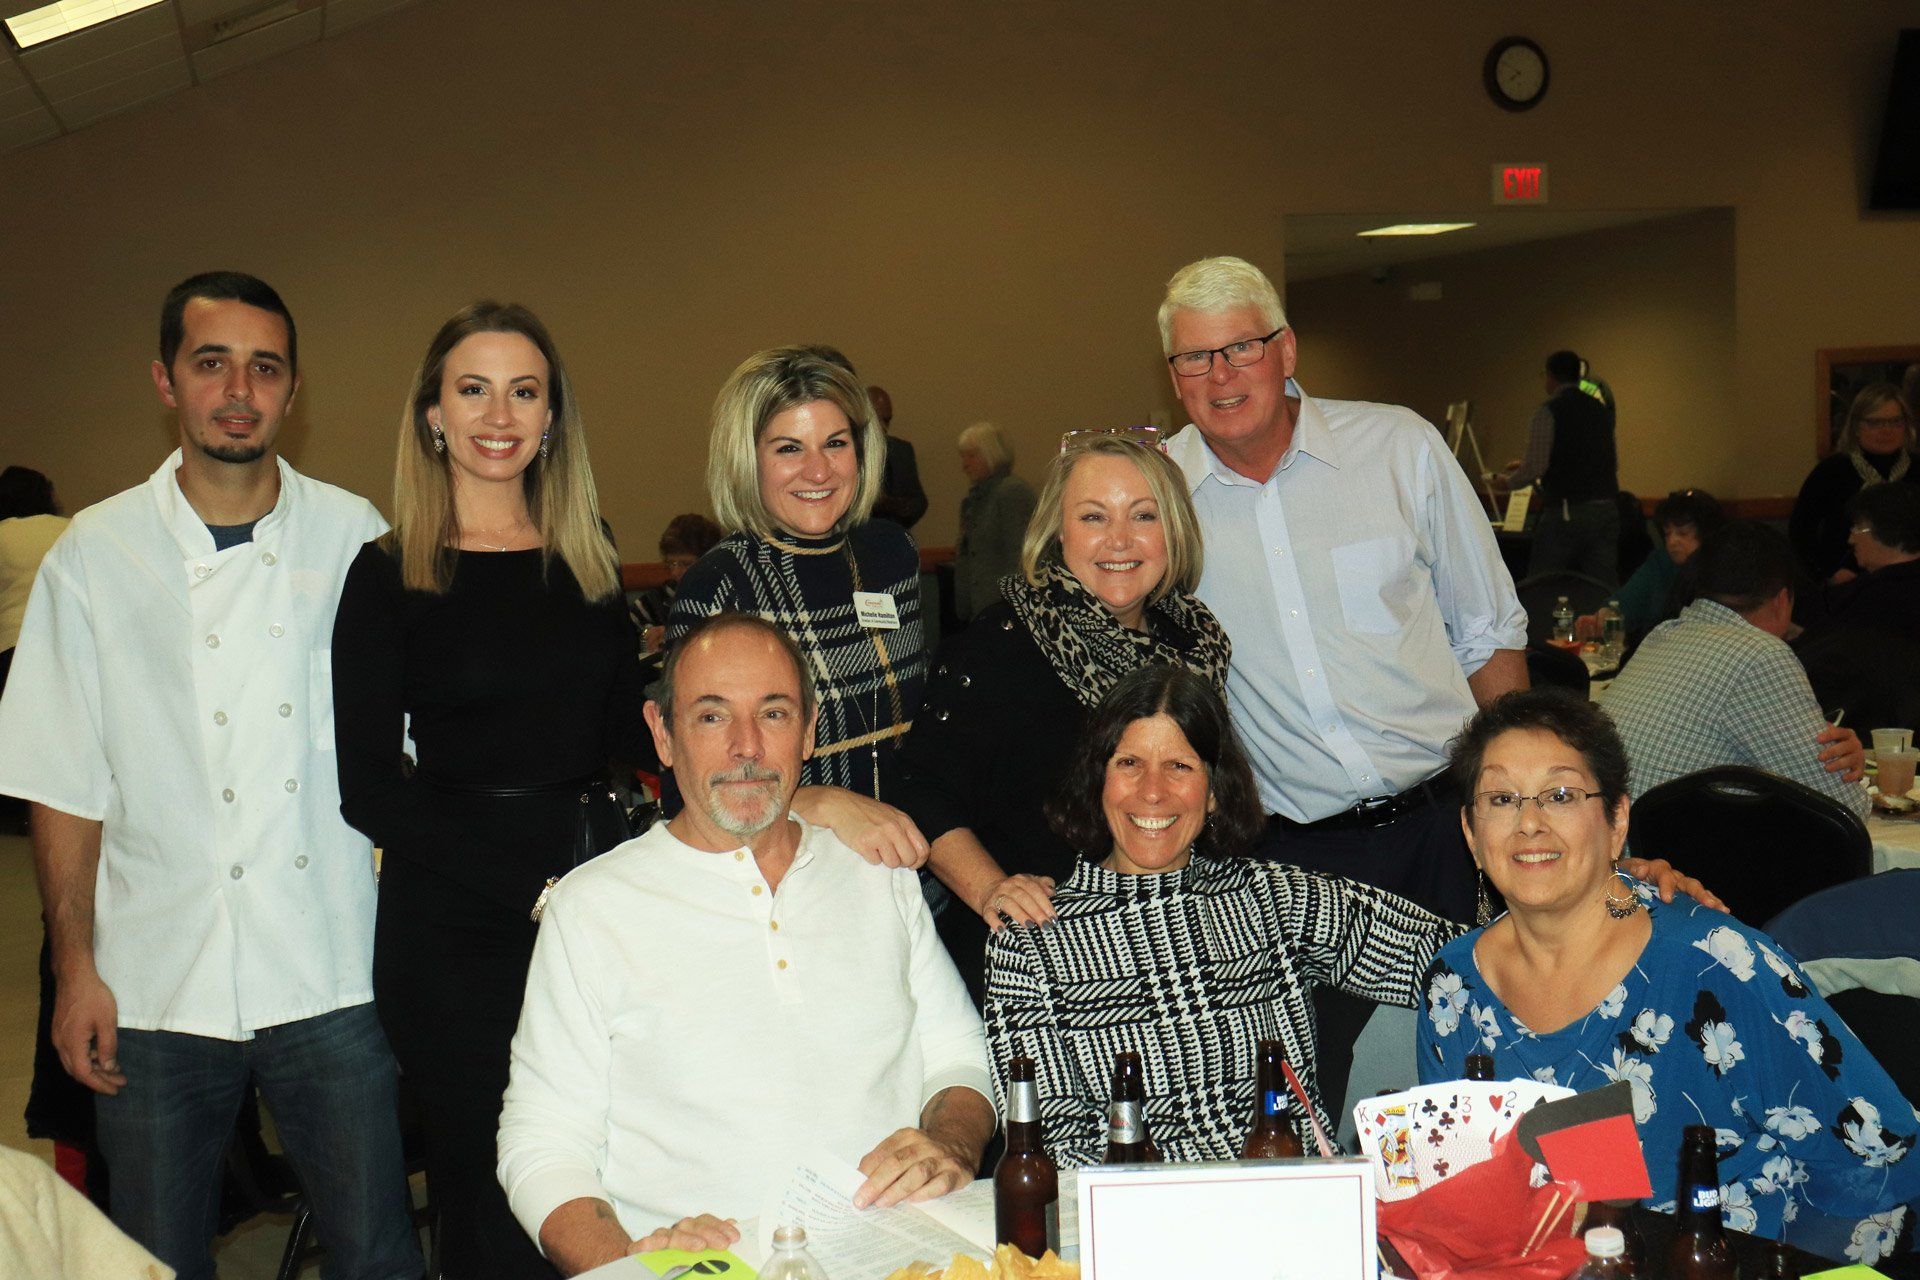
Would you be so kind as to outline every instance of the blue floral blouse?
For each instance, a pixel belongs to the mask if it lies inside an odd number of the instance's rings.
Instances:
[[[1473,957],[1480,929],[1445,946],[1422,981],[1426,1016],[1419,1022],[1419,1073],[1422,1083],[1462,1078],[1467,1053],[1490,1052],[1502,1077],[1549,1081],[1582,1091],[1626,1080],[1655,1193],[1652,1208],[1672,1212],[1682,1131],[1689,1124],[1711,1125],[1718,1136],[1723,1218],[1727,1226],[1773,1239],[1781,1235],[1813,1254],[1868,1264],[1910,1249],[1920,1192],[1920,1157],[1912,1154],[1920,1116],[1784,951],[1764,934],[1680,895],[1666,906],[1642,883],[1635,889],[1651,914],[1652,936],[1634,968],[1592,1012],[1553,1034],[1538,1035],[1521,1024],[1483,980]]]

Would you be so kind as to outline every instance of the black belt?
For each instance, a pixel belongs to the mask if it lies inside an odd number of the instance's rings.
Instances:
[[[1302,822],[1277,814],[1269,815],[1269,822],[1283,831],[1321,831],[1374,828],[1389,825],[1403,817],[1433,805],[1459,805],[1459,790],[1443,771],[1395,795],[1366,799],[1343,811],[1318,820]]]
[[[510,785],[457,782],[436,777],[423,771],[416,771],[416,777],[435,789],[454,794],[506,798],[575,793],[580,793],[582,803],[586,803],[591,792],[598,791],[615,798],[605,774],[586,775],[578,778],[543,783]]]

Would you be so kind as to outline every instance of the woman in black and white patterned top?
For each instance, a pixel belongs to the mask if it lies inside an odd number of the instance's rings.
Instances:
[[[1181,668],[1149,665],[1121,679],[1093,713],[1050,814],[1057,831],[1086,857],[1053,895],[1056,918],[1046,925],[1003,928],[990,941],[985,1014],[1003,1109],[1006,1065],[1017,1054],[1036,1059],[1047,1146],[1057,1161],[1075,1166],[1096,1162],[1103,1152],[1109,1074],[1116,1050],[1137,1050],[1145,1066],[1148,1117],[1153,1140],[1167,1159],[1188,1160],[1236,1156],[1251,1112],[1256,1039],[1279,1039],[1329,1133],[1335,1131],[1316,1088],[1311,985],[1324,983],[1382,1002],[1413,1006],[1425,964],[1461,928],[1385,891],[1284,865],[1258,863],[1235,856],[1250,846],[1262,820],[1253,779],[1221,698],[1205,678]]]

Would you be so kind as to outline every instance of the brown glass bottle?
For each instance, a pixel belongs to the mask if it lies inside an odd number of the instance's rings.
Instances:
[[[1588,1204],[1585,1228],[1613,1227],[1621,1231],[1625,1246],[1623,1258],[1628,1269],[1634,1276],[1648,1276],[1645,1241],[1632,1212],[1633,1201],[1606,1202],[1596,1201]]]
[[[1768,1244],[1763,1252],[1761,1266],[1755,1280],[1801,1280],[1805,1273],[1796,1251],[1784,1241],[1776,1241]]]
[[[1059,1252],[1058,1168],[1044,1148],[1034,1061],[1026,1057],[1015,1057],[1010,1061],[1005,1151],[994,1172],[996,1244],[1012,1244],[1036,1261],[1049,1249]]]
[[[1158,1162],[1160,1157],[1149,1136],[1144,1104],[1145,1096],[1143,1071],[1139,1054],[1132,1051],[1118,1051],[1115,1056],[1108,1113],[1109,1137],[1103,1162],[1109,1164]]]
[[[1291,1101],[1282,1068],[1284,1057],[1282,1045],[1278,1040],[1260,1039],[1256,1046],[1256,1079],[1249,1130],[1240,1151],[1240,1159],[1298,1158],[1303,1155],[1303,1146],[1289,1119]]]
[[[1736,1270],[1722,1224],[1720,1191],[1714,1128],[1696,1125],[1685,1128],[1680,1151],[1676,1203],[1676,1232],[1669,1255],[1669,1274],[1676,1280],[1735,1280]]]
[[[1469,1053],[1465,1061],[1465,1078],[1477,1081],[1491,1081],[1495,1079],[1495,1066],[1492,1056],[1484,1053]]]

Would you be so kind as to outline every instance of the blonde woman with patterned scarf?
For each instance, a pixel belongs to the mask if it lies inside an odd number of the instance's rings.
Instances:
[[[1798,493],[1788,529],[1795,550],[1816,582],[1847,582],[1859,573],[1847,545],[1850,523],[1845,512],[1850,499],[1865,487],[1882,483],[1920,484],[1920,457],[1916,457],[1916,430],[1912,407],[1891,382],[1869,383],[1855,396],[1832,453],[1815,465]]]
[[[1041,810],[1060,780],[1068,754],[1092,709],[1119,679],[1143,665],[1168,664],[1189,668],[1222,691],[1230,654],[1229,640],[1211,612],[1191,594],[1202,570],[1201,538],[1186,486],[1174,464],[1155,446],[1129,434],[1075,433],[1050,469],[1024,540],[1020,574],[1001,579],[1002,599],[987,608],[937,656],[925,702],[902,752],[903,784],[897,799],[932,844],[928,867],[959,899],[940,916],[942,934],[978,1000],[987,929],[1052,920],[1051,892],[1072,870],[1076,853],[1049,828]]]

